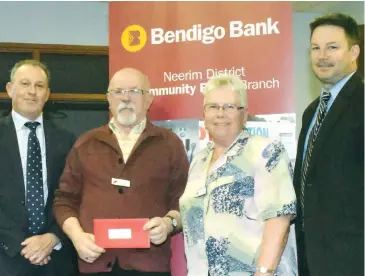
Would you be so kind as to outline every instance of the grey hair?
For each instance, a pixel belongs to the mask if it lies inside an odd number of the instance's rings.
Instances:
[[[50,79],[50,73],[48,67],[43,63],[37,60],[31,59],[25,59],[27,60],[22,60],[16,63],[13,67],[10,72],[10,81],[13,82],[14,80],[14,76],[16,72],[21,66],[26,65],[30,65],[35,67],[39,67],[42,71],[43,70],[46,75],[47,81],[49,85]]]
[[[247,93],[245,84],[239,77],[232,75],[225,74],[221,74],[210,78],[205,87],[203,91],[204,101],[204,105],[206,102],[206,98],[209,93],[210,92],[219,88],[230,88],[236,92],[240,97],[241,105],[245,107],[247,107]]]

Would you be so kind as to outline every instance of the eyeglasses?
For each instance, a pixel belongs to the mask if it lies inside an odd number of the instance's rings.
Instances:
[[[116,97],[120,97],[125,95],[129,95],[133,96],[146,94],[150,92],[149,91],[141,89],[135,88],[131,88],[133,89],[115,89],[107,91],[107,94],[112,95]]]
[[[217,113],[222,108],[223,111],[227,113],[233,113],[237,111],[238,110],[244,109],[244,107],[235,105],[233,104],[227,104],[221,105],[215,104],[211,103],[213,104],[208,104],[204,105],[204,108],[205,112],[210,113]]]

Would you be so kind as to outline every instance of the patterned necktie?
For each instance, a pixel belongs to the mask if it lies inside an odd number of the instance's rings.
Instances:
[[[29,233],[34,234],[38,234],[43,228],[45,224],[44,203],[43,187],[42,166],[42,159],[40,145],[38,139],[36,135],[36,127],[41,124],[38,122],[28,122],[24,125],[29,128],[30,132],[28,138],[27,163],[26,188],[27,186],[26,199],[26,207],[28,211],[28,227]]]
[[[319,132],[320,127],[325,116],[326,115],[328,102],[331,96],[331,93],[327,91],[323,91],[322,96],[320,100],[319,107],[315,123],[311,131],[310,135],[308,139],[307,147],[304,160],[302,165],[301,184],[301,188],[300,201],[302,212],[302,230],[304,230],[304,197],[306,180],[307,174],[314,145],[316,139]]]

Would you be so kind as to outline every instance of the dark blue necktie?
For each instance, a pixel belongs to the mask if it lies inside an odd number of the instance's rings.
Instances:
[[[30,132],[28,137],[28,141],[26,177],[26,186],[27,190],[26,195],[26,207],[28,211],[28,227],[29,233],[34,234],[39,234],[45,225],[44,200],[43,184],[42,169],[42,158],[40,146],[38,139],[36,135],[36,127],[41,124],[38,122],[28,122],[24,125],[29,128]]]

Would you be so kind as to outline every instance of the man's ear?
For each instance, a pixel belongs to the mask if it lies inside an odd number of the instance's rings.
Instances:
[[[360,54],[360,49],[359,45],[355,44],[357,45],[354,45],[352,46],[350,52],[351,50],[351,57],[352,61],[356,61]]]
[[[6,90],[9,97],[12,98],[12,88],[13,84],[10,82],[9,81],[6,85]]]
[[[46,100],[46,103],[48,101],[50,94],[50,89],[48,88]]]

